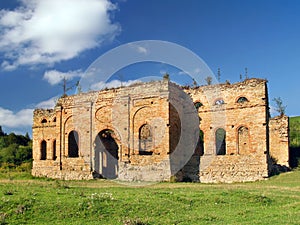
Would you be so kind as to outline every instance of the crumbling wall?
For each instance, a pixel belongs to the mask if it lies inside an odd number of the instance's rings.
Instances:
[[[289,167],[289,118],[286,116],[277,116],[275,117],[270,119],[269,123],[270,147],[270,155],[276,165],[277,164],[283,166]]]
[[[268,121],[267,117],[268,111],[268,102],[266,81],[261,79],[247,79],[245,81],[233,84],[221,84],[205,86],[186,90],[192,97],[195,103],[200,102],[200,106],[198,109],[200,120],[200,128],[204,134],[204,154],[201,158],[200,163],[200,182],[215,182],[220,181],[225,182],[248,181],[263,179],[268,176],[269,169],[267,162],[268,146],[267,139]],[[218,155],[218,146],[217,141],[219,128],[226,133],[224,142],[225,150],[225,155]]]
[[[158,82],[143,83],[129,87],[118,88],[64,97],[59,99],[55,108],[51,110],[36,110],[34,115],[33,136],[34,142],[33,149],[34,159],[32,173],[35,176],[44,176],[63,179],[91,179],[95,174],[96,171],[99,176],[110,178],[106,176],[115,171],[119,178],[125,180],[133,180],[137,179],[146,180],[149,178],[143,168],[151,168],[156,175],[162,171],[162,176],[158,179],[165,180],[170,178],[169,151],[169,103],[168,99],[169,93],[169,81],[160,81]],[[98,135],[105,130],[111,131],[118,147],[118,155],[114,158],[107,151],[103,150],[96,151],[96,144],[101,148]],[[152,144],[150,149],[151,155],[143,155],[139,152],[140,148],[140,127],[147,124],[151,129]],[[68,136],[72,131],[76,131],[79,137],[77,141],[79,151],[77,157],[70,157],[68,151]],[[56,141],[56,157],[48,157],[48,155],[52,155],[50,145],[47,148],[47,159],[41,159],[40,155],[41,147],[41,142],[45,139],[51,142]],[[41,123],[44,118],[48,119],[46,125]],[[54,123],[53,121],[54,116],[56,118]],[[130,169],[126,169],[129,165]]]
[[[268,141],[269,135],[272,156],[282,163],[286,162],[287,152],[278,149],[286,149],[287,144],[287,128],[285,119],[275,119],[270,121],[270,135],[268,131],[268,99],[266,81],[261,79],[249,79],[235,84],[219,84],[186,89],[187,98],[181,88],[167,80],[136,84],[132,86],[79,94],[59,99],[55,108],[51,110],[35,110],[33,125],[33,164],[32,175],[37,176],[44,176],[62,179],[91,179],[95,177],[117,177],[121,180],[165,181],[175,175],[180,180],[190,180],[204,182],[233,182],[258,180],[267,177],[270,169],[267,162],[269,156]],[[68,150],[68,135],[73,131],[78,132],[78,156],[70,157]],[[111,155],[104,149],[99,140],[99,135],[109,135],[117,147],[117,153]],[[200,130],[203,134],[204,144],[198,152],[197,148]],[[45,141],[47,145],[47,156],[45,160],[41,155]],[[185,103],[192,100],[197,106],[197,112],[194,107],[190,108]],[[192,117],[196,112],[197,121]],[[220,138],[219,131],[225,132]]]

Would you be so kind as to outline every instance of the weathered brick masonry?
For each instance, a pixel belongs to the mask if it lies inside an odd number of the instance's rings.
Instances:
[[[222,84],[183,89],[167,80],[136,84],[132,86],[79,94],[60,98],[54,109],[38,109],[34,110],[33,127],[33,175],[62,179],[91,179],[97,177],[125,180],[163,181],[173,179],[206,182],[232,182],[249,181],[263,179],[268,176],[271,170],[271,157],[276,160],[278,164],[288,166],[288,117],[278,117],[270,120],[269,113],[267,82],[261,79],[248,79],[243,82],[232,84]],[[185,104],[189,101],[196,105],[193,109],[197,116],[197,121],[193,118],[191,110]],[[184,161],[186,155],[190,158],[189,162]],[[173,156],[180,153],[185,157]],[[196,141],[200,132],[200,140]],[[179,171],[183,162],[184,167]]]

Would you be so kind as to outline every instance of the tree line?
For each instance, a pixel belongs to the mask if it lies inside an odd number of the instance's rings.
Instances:
[[[5,167],[14,168],[19,166],[23,164],[24,163],[30,163],[32,160],[32,141],[28,133],[26,133],[24,137],[24,135],[18,135],[14,133],[7,134],[3,132],[1,125],[0,128],[0,167]]]

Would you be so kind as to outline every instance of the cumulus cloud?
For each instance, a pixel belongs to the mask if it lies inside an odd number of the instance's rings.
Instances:
[[[146,55],[149,53],[149,49],[145,46],[143,46],[133,43],[129,43],[129,46],[134,50],[139,53]]]
[[[112,40],[120,31],[120,26],[110,20],[110,13],[116,9],[116,6],[107,0],[41,0],[21,0],[21,6],[12,11],[8,10],[0,10],[0,49],[4,54],[4,60],[2,63],[2,67],[7,70],[12,70],[21,65],[52,64],[65,60],[71,59],[77,56],[85,50],[94,48],[101,45],[106,40]]]
[[[43,108],[50,109],[54,107],[57,99],[58,99],[58,95],[47,100],[41,102],[31,107],[15,112],[11,110],[0,107],[0,126],[2,126],[10,128],[14,128],[18,129],[32,126],[32,121],[34,108]]]
[[[160,74],[163,75],[167,74],[167,71],[165,70],[160,70]]]
[[[60,97],[56,96],[54,97],[53,97],[47,100],[41,102],[37,104],[36,104],[35,108],[42,108],[49,109],[54,108],[55,105],[57,100],[58,100],[58,98]]]
[[[15,113],[13,111],[6,109],[0,107],[0,125],[3,126],[11,128],[15,128],[22,127],[31,126],[32,124],[32,117],[33,109],[24,109],[19,111]]]
[[[72,71],[66,72],[61,72],[56,70],[52,70],[50,71],[46,71],[44,74],[43,79],[45,80],[52,85],[55,85],[61,83],[63,79],[70,80],[71,80],[75,77],[81,77],[83,74],[81,70]]]
[[[113,80],[107,83],[103,82],[99,82],[92,85],[91,88],[93,90],[100,90],[104,88],[114,88],[124,86],[129,86],[129,85],[141,82],[140,80],[133,80],[123,81],[117,80]]]
[[[148,52],[148,51],[145,47],[139,46],[138,45],[137,50],[139,53],[147,54]]]

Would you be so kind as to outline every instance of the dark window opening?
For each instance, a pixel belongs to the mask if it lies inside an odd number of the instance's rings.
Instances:
[[[194,154],[194,155],[203,156],[204,154],[204,133],[201,129],[199,133],[199,138],[197,144]]]
[[[43,123],[47,123],[47,121],[48,120],[44,119],[40,122]]]
[[[250,101],[245,97],[240,97],[237,101],[237,103],[242,103]]]
[[[175,107],[170,103],[169,104],[169,118],[173,118],[170,120],[170,124],[166,124],[169,128],[169,132],[170,140],[169,138],[170,149],[169,154],[173,152],[176,148],[179,143],[180,138],[181,134],[181,123],[179,115]]]
[[[144,125],[140,127],[139,132],[139,154],[142,155],[152,155],[153,153],[153,149],[152,136],[151,129],[150,125],[146,124],[144,124]]]
[[[42,160],[46,160],[47,156],[47,144],[45,140],[44,139],[41,143],[41,154],[40,159]]]
[[[217,129],[217,130],[215,134],[216,146],[216,154],[219,155],[225,155],[226,153],[226,131],[224,129],[221,128]]]
[[[79,141],[78,132],[76,131],[71,131],[68,136],[68,157],[73,157],[71,158],[79,157],[79,153],[78,142]]]
[[[194,103],[195,108],[198,110],[200,110],[198,109],[204,105],[200,102],[195,102],[197,103]]]
[[[57,158],[56,153],[56,140],[54,140],[53,143],[53,152],[52,159],[55,160]]]
[[[56,122],[56,117],[54,117],[53,122]]]

